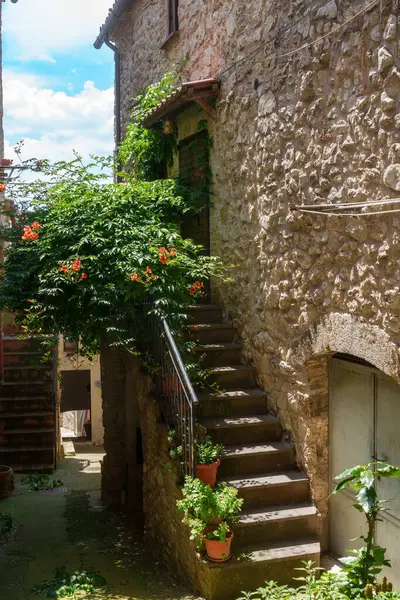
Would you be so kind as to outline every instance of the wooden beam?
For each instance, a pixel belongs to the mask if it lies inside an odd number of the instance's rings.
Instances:
[[[194,98],[194,101],[204,110],[214,119],[215,117],[215,112],[214,108],[210,106],[210,105],[205,99],[201,98]]]

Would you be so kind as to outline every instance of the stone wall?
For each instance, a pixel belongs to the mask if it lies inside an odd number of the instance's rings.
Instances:
[[[398,0],[366,1],[330,0],[317,10],[317,1],[288,0],[277,3],[270,0],[180,0],[181,32],[160,49],[165,33],[164,0],[137,0],[112,35],[122,51],[123,122],[128,121],[130,99],[147,84],[157,79],[175,61],[188,56],[183,79],[221,78],[221,91],[215,119],[208,122],[214,142],[211,163],[214,179],[211,224],[212,251],[229,264],[240,265],[233,271],[234,283],[228,286],[214,286],[213,293],[239,331],[244,347],[244,359],[255,364],[261,386],[268,392],[271,410],[277,411],[296,445],[299,462],[311,477],[314,498],[323,516],[327,516],[328,472],[328,388],[327,359],[336,351],[360,356],[400,381],[398,345],[400,341],[400,276],[397,259],[400,247],[400,214],[364,215],[365,209],[354,209],[355,216],[332,216],[300,213],[296,205],[374,201],[400,196],[400,29]]]

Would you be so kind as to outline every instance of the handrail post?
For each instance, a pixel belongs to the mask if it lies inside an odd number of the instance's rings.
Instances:
[[[154,316],[151,330],[153,335],[151,351],[156,361],[160,363],[157,390],[162,399],[161,408],[167,425],[175,429],[177,437],[177,447],[182,448],[181,463],[183,475],[189,474],[195,478],[195,443],[196,431],[195,408],[199,401],[190,379],[170,328],[165,318]]]

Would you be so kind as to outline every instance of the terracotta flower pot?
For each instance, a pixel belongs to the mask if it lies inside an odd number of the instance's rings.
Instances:
[[[214,487],[216,483],[217,471],[220,464],[220,460],[219,459],[214,463],[206,465],[202,465],[196,464],[196,477],[206,484]]]
[[[231,545],[234,534],[232,530],[229,535],[224,542],[222,542],[216,539],[209,539],[206,537],[203,538],[207,554],[208,559],[213,562],[225,562],[231,558]]]
[[[14,474],[12,469],[8,466],[0,465],[0,500],[11,496],[15,489],[14,482]]]

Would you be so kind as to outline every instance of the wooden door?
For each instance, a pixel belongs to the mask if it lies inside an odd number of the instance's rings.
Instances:
[[[375,368],[333,358],[330,365],[329,454],[330,486],[332,491],[334,485],[333,478],[343,470],[358,464],[367,464],[376,458],[400,467],[400,386],[393,380]],[[392,500],[388,505],[389,511],[382,514],[382,520],[377,523],[376,534],[376,543],[387,550],[386,556],[391,562],[392,568],[382,571],[397,588],[400,584],[400,479],[378,479],[376,483],[379,499]],[[349,548],[360,547],[363,542],[351,540],[367,533],[366,519],[351,506],[354,500],[354,493],[346,490],[330,498],[329,512],[330,540],[331,551],[338,557],[346,556]]]
[[[371,456],[374,450],[374,378],[370,368],[358,364],[332,358],[330,365],[329,406],[329,452],[330,492],[335,488],[334,478],[344,470],[358,464],[365,464],[371,461]],[[354,493],[349,490],[345,490],[339,494],[330,497],[329,512],[330,549],[336,556],[341,557],[348,555],[347,549],[359,547],[363,544],[359,541],[353,542],[349,541],[365,533],[365,518],[352,507],[354,500]]]
[[[193,191],[195,198],[195,202],[196,214],[190,214],[184,215],[181,225],[181,233],[183,237],[192,239],[195,243],[203,246],[205,255],[210,255],[210,222],[208,176],[209,161],[208,158],[208,138],[207,131],[204,130],[181,141],[179,145],[179,175],[183,182]]]
[[[400,466],[400,386],[393,380],[378,371],[377,377],[376,434],[376,455],[378,459],[383,460],[396,466]],[[381,499],[393,499],[387,504],[388,511],[382,513],[381,521],[377,523],[376,543],[387,549],[387,557],[391,562],[391,568],[386,569],[384,573],[396,588],[400,588],[400,479],[394,479],[378,478],[377,487],[378,494]]]

